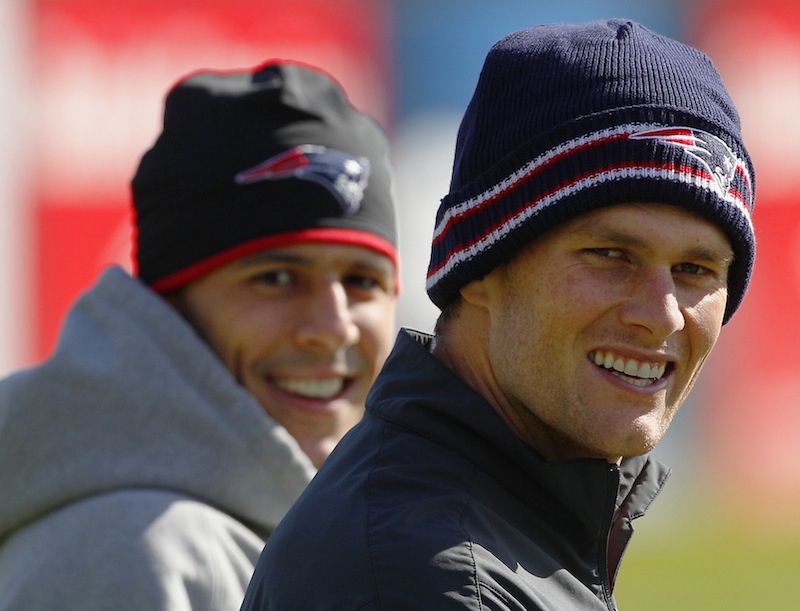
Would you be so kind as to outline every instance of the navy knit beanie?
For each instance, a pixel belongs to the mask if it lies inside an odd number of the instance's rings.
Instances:
[[[336,82],[317,68],[292,62],[272,61],[247,71],[197,72],[179,81],[166,96],[163,130],[151,149],[143,156],[132,184],[136,223],[136,274],[155,291],[163,293],[177,289],[226,263],[259,250],[300,242],[316,242],[350,244],[370,248],[397,261],[396,217],[385,133],[373,119],[355,109]]]
[[[454,299],[463,286],[489,273],[550,227],[590,210],[625,202],[654,202],[678,205],[711,219],[728,234],[735,256],[728,280],[727,322],[739,306],[748,285],[755,256],[755,239],[751,218],[755,195],[754,169],[742,141],[739,117],[718,73],[707,55],[628,20],[610,20],[579,24],[546,25],[516,32],[497,42],[488,53],[473,97],[459,128],[450,192],[442,201],[437,215],[427,282],[428,296],[441,309]]]

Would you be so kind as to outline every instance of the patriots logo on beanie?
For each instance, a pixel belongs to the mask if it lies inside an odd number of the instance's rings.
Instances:
[[[752,201],[752,187],[745,162],[737,157],[726,143],[716,136],[703,130],[687,127],[670,127],[666,128],[644,131],[632,134],[628,137],[635,140],[654,140],[666,146],[677,146],[682,148],[705,168],[720,197],[726,198],[737,174],[742,177],[744,186],[747,192],[736,198],[740,201],[749,209]]]
[[[340,151],[319,145],[306,144],[298,146],[274,156],[251,168],[238,173],[235,177],[235,182],[239,184],[248,184],[265,180],[277,180],[292,178],[314,181],[328,189],[347,214],[353,214],[359,209],[369,177],[369,160],[365,157],[356,158]]]

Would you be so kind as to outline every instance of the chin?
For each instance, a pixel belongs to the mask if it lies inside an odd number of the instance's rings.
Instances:
[[[624,445],[623,451],[617,455],[619,456],[638,456],[646,454],[652,451],[658,444],[660,437],[657,439],[653,439],[641,440],[638,442]]]

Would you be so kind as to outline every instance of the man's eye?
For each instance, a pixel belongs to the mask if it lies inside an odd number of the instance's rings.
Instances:
[[[376,278],[362,275],[350,275],[345,280],[346,284],[352,287],[363,290],[370,290],[379,287],[381,284]]]
[[[618,259],[623,257],[623,251],[619,249],[615,248],[590,248],[590,252],[600,257],[608,258],[613,259]]]
[[[680,272],[692,275],[702,275],[708,273],[709,271],[708,269],[700,265],[692,263],[682,263],[675,267]]]
[[[292,274],[287,270],[270,270],[272,271],[263,272],[255,276],[254,279],[258,283],[271,286],[286,286],[292,283]]]

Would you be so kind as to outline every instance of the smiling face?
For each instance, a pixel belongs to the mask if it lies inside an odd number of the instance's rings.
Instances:
[[[395,267],[389,258],[365,247],[334,244],[304,243],[259,252],[227,264],[188,285],[170,300],[212,348],[241,385],[251,392],[267,413],[287,429],[318,468],[342,436],[362,417],[367,392],[390,350],[395,335]]]
[[[621,457],[643,454],[658,444],[679,407],[684,402],[720,332],[727,298],[727,273],[733,255],[729,241],[718,226],[682,208],[659,204],[623,204],[593,211],[566,222],[537,239],[506,264],[462,290],[463,299],[483,313],[486,357],[482,372],[472,378],[482,378],[483,392],[518,435],[551,460],[596,456],[616,463]]]

